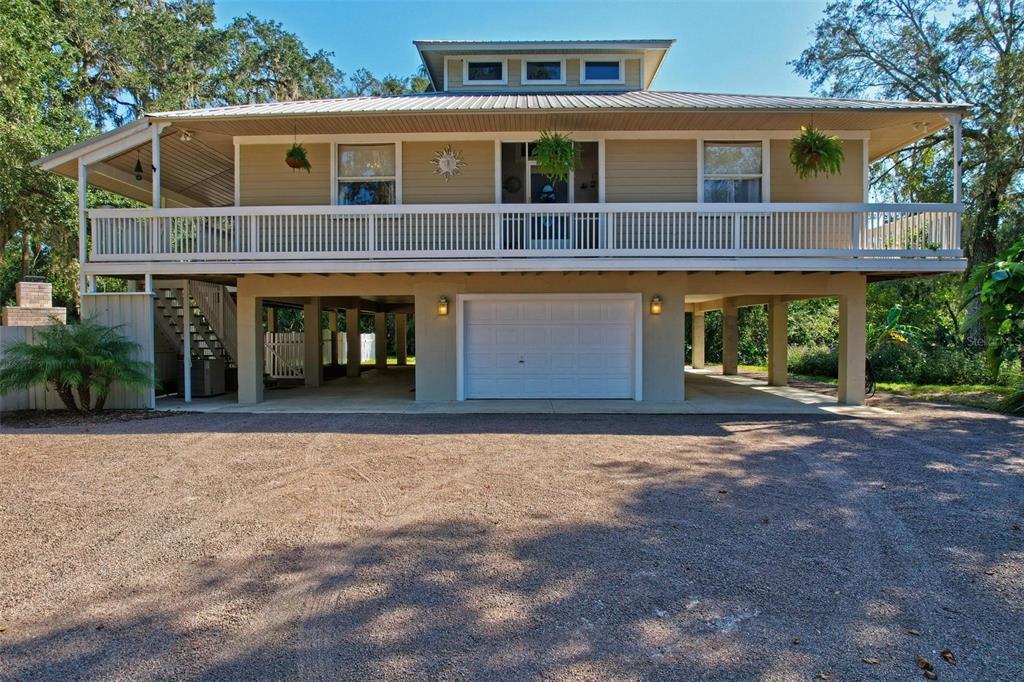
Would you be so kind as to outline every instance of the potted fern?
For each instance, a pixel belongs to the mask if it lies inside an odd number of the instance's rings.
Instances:
[[[539,139],[530,144],[536,164],[536,169],[554,184],[567,181],[570,173],[575,169],[578,161],[579,154],[575,144],[568,136],[557,132],[541,131]]]
[[[294,143],[290,149],[286,153],[286,164],[294,170],[303,169],[307,171],[307,173],[311,172],[311,166],[308,160],[306,149],[300,144]]]
[[[845,157],[841,140],[837,137],[828,135],[812,126],[802,126],[800,135],[792,140],[790,146],[790,160],[798,176],[803,179],[823,173],[826,177],[840,174]]]

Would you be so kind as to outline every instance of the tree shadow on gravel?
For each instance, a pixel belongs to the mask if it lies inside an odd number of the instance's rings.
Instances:
[[[838,679],[915,679],[915,655],[923,654],[939,667],[940,679],[1013,679],[1020,675],[1021,613],[982,579],[970,580],[957,552],[981,553],[988,563],[1020,552],[1020,536],[1000,535],[995,526],[1024,501],[1020,474],[1012,469],[1012,454],[992,452],[957,473],[937,469],[938,452],[911,446],[906,433],[881,431],[882,447],[870,447],[853,421],[783,420],[775,427],[810,442],[798,448],[766,449],[756,455],[732,455],[726,441],[684,466],[623,456],[591,463],[591,468],[628,494],[594,520],[565,521],[556,507],[506,525],[483,514],[469,518],[437,517],[365,534],[350,543],[321,543],[294,549],[272,549],[246,560],[211,559],[197,565],[174,593],[120,593],[112,586],[106,604],[90,604],[91,614],[109,609],[122,615],[103,621],[78,613],[0,638],[0,677],[56,679],[110,677],[425,679],[538,678],[758,679],[809,678],[828,670]],[[955,504],[934,491],[951,475],[972,506],[969,514],[948,513]],[[934,652],[949,646],[958,653],[959,667],[947,666]],[[636,434],[654,431],[645,421],[632,418],[627,423]],[[709,435],[741,421],[710,419]],[[949,437],[960,427],[946,423],[935,438]],[[905,487],[905,499],[893,501],[889,486]],[[1005,492],[986,501],[981,495],[995,485]],[[900,456],[899,468],[882,460]]]

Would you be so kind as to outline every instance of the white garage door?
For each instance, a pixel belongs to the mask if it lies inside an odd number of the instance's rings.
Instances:
[[[468,399],[496,398],[631,399],[636,397],[637,297],[632,295],[610,296],[575,296],[540,295],[529,297],[467,297],[463,302],[463,396]]]

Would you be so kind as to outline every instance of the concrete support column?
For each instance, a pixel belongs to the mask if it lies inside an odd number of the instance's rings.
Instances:
[[[788,360],[788,303],[779,296],[773,296],[768,307],[768,385],[779,386],[787,385],[788,380],[787,368]]]
[[[862,278],[858,290],[839,296],[839,367],[838,400],[841,404],[862,405],[865,397],[866,314],[866,285]]]
[[[407,334],[408,336],[407,325],[408,315],[405,313],[399,313],[395,315],[396,345],[397,365],[402,366],[407,365]]]
[[[641,303],[642,329],[642,400],[653,402],[677,402],[685,399],[685,323],[684,292],[680,290],[670,291],[660,288],[644,291]],[[650,301],[656,295],[662,299],[661,314],[653,314],[650,310]]]
[[[375,367],[378,369],[386,369],[387,363],[387,314],[383,312],[375,312],[374,317],[375,345]]]
[[[304,343],[304,384],[309,387],[320,387],[323,382],[323,359],[322,344],[323,338],[321,316],[322,310],[320,297],[311,297],[303,305]]]
[[[330,362],[331,366],[337,366],[339,361],[338,344],[338,334],[339,330],[338,319],[338,310],[330,310],[328,313],[328,327],[330,334]]]
[[[238,381],[238,403],[243,404],[253,404],[263,401],[264,353],[264,340],[262,298],[239,294],[237,301]]]
[[[360,312],[358,308],[350,308],[346,310],[346,337],[347,347],[346,370],[346,376],[351,377],[359,377],[361,369],[361,343],[360,338],[359,315]]]
[[[696,312],[692,314],[691,324],[692,336],[692,359],[691,364],[694,369],[701,369],[705,367],[705,315],[704,311]]]
[[[723,303],[722,340],[722,353],[723,375],[736,375],[738,371],[738,309],[734,301],[726,298]]]
[[[272,306],[266,308],[266,318],[267,322],[266,327],[266,332],[275,333],[278,331],[278,321],[277,308]]]

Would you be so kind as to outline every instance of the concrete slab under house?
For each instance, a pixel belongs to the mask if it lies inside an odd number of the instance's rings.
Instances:
[[[79,183],[81,289],[93,293],[98,275],[129,280],[132,294],[91,294],[83,298],[110,324],[130,323],[160,382],[160,407],[252,411],[425,411],[772,412],[841,410],[864,403],[866,286],[870,281],[962,271],[960,163],[955,168],[953,204],[872,204],[868,164],[951,125],[957,149],[966,106],[958,103],[702,94],[656,91],[652,85],[673,40],[416,42],[435,91],[417,95],[289,102],[158,112],[36,162]],[[835,400],[786,388],[787,307],[793,301],[824,296],[839,300],[839,383]],[[764,387],[738,380],[738,309],[763,305],[769,309],[769,372]],[[838,174],[801,177],[789,160],[789,143],[812,118],[815,126],[838,139],[844,158]],[[576,160],[562,178],[544,173],[540,131],[554,131],[572,143]],[[704,315],[722,313],[722,378],[707,375]],[[90,185],[148,204],[142,209],[92,208],[87,202]],[[117,407],[157,407],[157,392],[124,393]],[[286,163],[286,154],[299,144],[310,169],[297,171]],[[684,370],[686,344],[692,345],[692,372]]]

